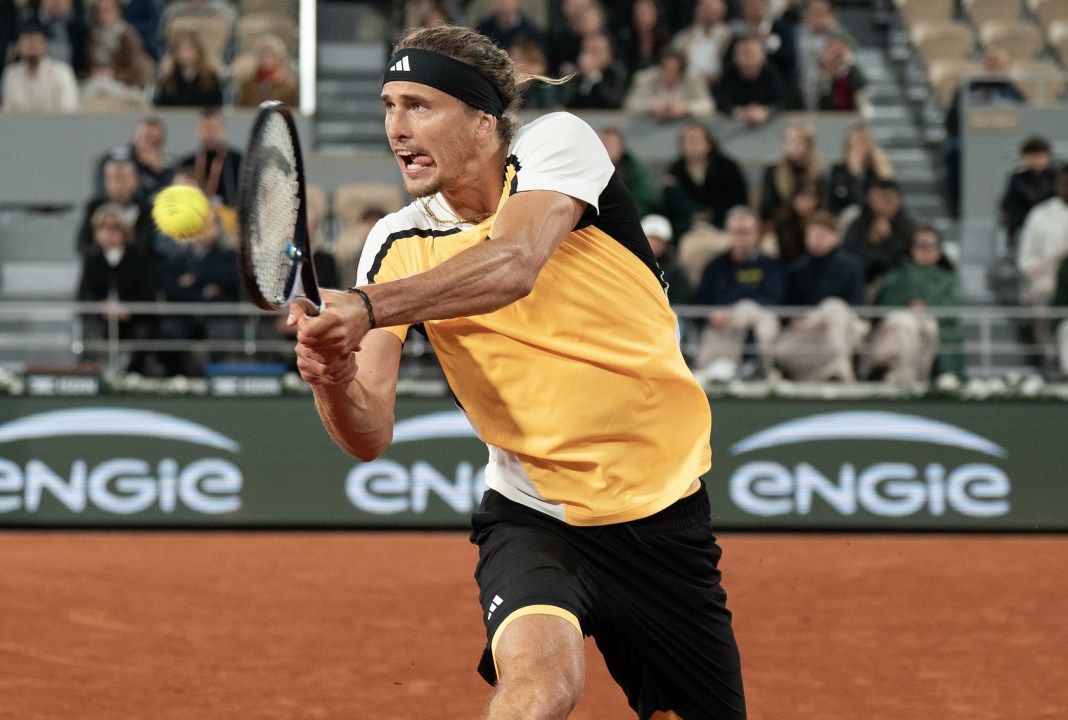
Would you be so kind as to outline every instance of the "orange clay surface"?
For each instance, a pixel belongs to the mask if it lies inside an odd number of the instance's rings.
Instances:
[[[462,533],[0,532],[0,718],[157,719],[478,718],[490,691],[473,670],[484,640],[473,573],[477,552]],[[723,534],[725,581],[742,652],[750,719],[966,720],[1068,718],[1068,536],[758,535]],[[633,717],[588,640],[589,662],[585,695],[572,718],[589,720]]]

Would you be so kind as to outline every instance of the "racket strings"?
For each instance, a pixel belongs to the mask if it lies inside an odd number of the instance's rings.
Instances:
[[[295,279],[298,256],[294,243],[299,207],[299,181],[297,175],[295,149],[286,123],[280,115],[272,112],[264,125],[258,154],[247,160],[254,163],[255,181],[254,195],[256,202],[250,218],[252,226],[249,231],[255,280],[264,298],[277,305],[286,304]]]

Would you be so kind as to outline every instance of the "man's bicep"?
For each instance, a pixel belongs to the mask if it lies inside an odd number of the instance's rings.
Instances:
[[[547,190],[531,190],[517,193],[508,198],[500,212],[491,232],[491,238],[513,239],[526,245],[537,258],[542,265],[576,226],[587,206],[585,202],[565,194]]]

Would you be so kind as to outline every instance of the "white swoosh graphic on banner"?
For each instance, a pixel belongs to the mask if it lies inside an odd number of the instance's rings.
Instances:
[[[0,425],[0,443],[32,439],[75,436],[129,436],[150,437],[182,441],[236,452],[241,448],[237,442],[211,429],[184,419],[150,411],[121,408],[78,408],[41,413],[29,416]]]
[[[393,443],[415,441],[439,438],[474,438],[478,437],[466,416],[460,410],[433,413],[403,420],[395,423],[393,438]]]
[[[1004,448],[980,436],[947,423],[922,417],[886,412],[857,411],[823,414],[788,422],[768,428],[734,444],[731,448],[732,454],[740,454],[754,450],[813,441],[842,440],[885,440],[929,443],[972,450],[996,457],[1004,457],[1008,454]]]

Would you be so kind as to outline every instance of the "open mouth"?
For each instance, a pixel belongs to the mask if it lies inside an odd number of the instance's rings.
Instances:
[[[433,159],[429,155],[410,150],[397,150],[396,155],[401,163],[403,169],[409,172],[417,172],[434,164]]]

